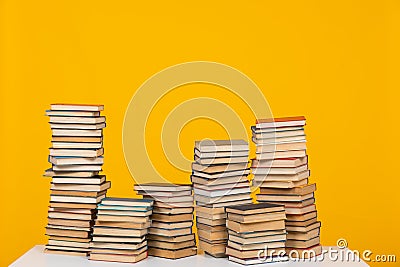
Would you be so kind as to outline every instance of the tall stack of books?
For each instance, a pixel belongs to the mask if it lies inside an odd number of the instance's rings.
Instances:
[[[146,199],[118,198],[104,198],[98,206],[98,213],[93,232],[93,239],[90,248],[90,260],[109,261],[118,262],[135,263],[147,257],[147,245],[146,236],[151,223],[150,218],[152,211],[153,201]]]
[[[306,140],[304,132],[305,121],[305,117],[291,117],[285,118],[258,120],[256,126],[252,127],[253,135],[253,141],[257,145],[256,158],[252,162],[252,173],[254,174],[253,185],[260,187],[260,192],[257,196],[257,201],[281,204],[285,206],[287,216],[286,229],[288,233],[286,245],[288,251],[298,251],[292,255],[310,255],[306,253],[301,253],[305,250],[312,251],[317,255],[321,253],[320,239],[319,237],[321,224],[317,219],[317,213],[315,203],[314,192],[316,189],[316,184],[309,184],[308,179],[310,172],[308,168],[308,160],[306,150]]]
[[[46,170],[45,175],[52,177],[50,203],[48,214],[48,224],[46,228],[46,235],[50,236],[45,251],[49,253],[55,253],[75,255],[88,255],[92,228],[97,204],[106,196],[106,192],[110,185],[105,176],[98,173],[102,170],[103,160],[103,137],[102,130],[105,126],[105,117],[99,114],[104,109],[103,105],[52,104],[51,109],[45,112],[50,118],[50,124],[52,132],[52,146],[50,150],[49,162],[53,164],[51,169]]]
[[[199,247],[205,252],[215,257],[226,257],[225,251],[227,243],[226,215],[224,207],[235,205],[252,203],[250,195],[250,187],[247,177],[249,173],[248,162],[248,158],[249,150],[248,143],[243,140],[205,140],[195,142],[195,153],[194,158],[195,162],[192,165],[192,174],[191,178],[194,189],[194,198],[196,202],[196,223],[199,240]]]
[[[228,245],[226,249],[226,253],[231,261],[246,265],[273,262],[287,260],[285,249],[286,234],[285,227],[285,210],[283,205],[279,205],[266,203],[260,203],[258,204],[253,204],[233,206],[226,208],[227,216],[227,226],[229,233]]]
[[[196,255],[197,251],[196,245],[195,236],[192,232],[193,220],[193,208],[194,204],[191,185],[184,185],[164,183],[147,183],[145,184],[136,184],[134,188],[136,192],[145,198],[154,199],[154,204],[153,213],[151,217],[152,221],[148,237],[149,255],[171,259],[176,259]]]

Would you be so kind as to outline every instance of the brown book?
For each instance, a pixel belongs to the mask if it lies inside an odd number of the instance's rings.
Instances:
[[[93,229],[93,234],[96,235],[115,236],[123,236],[140,237],[144,236],[149,231],[146,229],[130,229],[116,228],[106,227],[94,226]]]
[[[82,178],[93,178],[97,176],[99,172],[97,171],[56,171],[50,168],[45,171],[44,176],[49,177],[53,177],[52,183],[73,183],[88,184],[92,184],[86,181],[90,181],[88,180],[83,180],[86,182],[79,182],[79,180],[75,179],[74,178],[74,182],[70,182],[71,178],[69,177],[77,178],[75,177]],[[101,181],[101,182],[96,184],[99,184],[104,182],[104,180]]]
[[[300,126],[304,126],[306,120],[304,116],[294,116],[292,117],[271,118],[259,119],[256,120],[257,128],[270,128],[289,127]]]
[[[104,191],[110,188],[111,186],[111,181],[107,181],[103,183],[98,185],[93,185],[73,184],[56,184],[52,183],[50,188],[51,190],[68,191],[74,191],[83,192],[81,191],[88,192],[99,192]]]
[[[201,202],[207,204],[213,204],[229,202],[234,201],[251,200],[250,195],[249,193],[240,193],[242,194],[227,195],[215,197],[208,197],[200,195],[194,195],[194,199],[199,202]]]
[[[225,257],[226,243],[227,242],[214,244],[205,241],[203,240],[199,240],[199,248],[203,250],[205,252],[216,257]]]
[[[89,248],[73,247],[63,246],[55,245],[51,245],[47,244],[45,247],[46,249],[62,251],[67,251],[84,252],[89,252]]]
[[[89,215],[95,214],[95,210],[85,209],[80,209],[62,208],[57,208],[49,207],[48,211],[51,212],[63,212],[67,213],[82,214],[91,214]]]
[[[234,236],[239,237],[245,239],[249,239],[253,238],[266,236],[281,235],[286,235],[287,233],[285,229],[273,230],[263,230],[259,231],[239,233],[228,229],[228,235],[230,236]]]
[[[188,221],[192,221],[193,219],[193,214],[191,213],[187,214],[179,214],[173,215],[157,214],[153,214],[151,218],[155,221],[168,222],[177,222]]]
[[[108,254],[117,255],[137,255],[147,251],[147,247],[144,246],[138,249],[119,249],[101,248],[96,248],[92,247],[90,253]]]
[[[287,239],[294,240],[298,240],[305,241],[319,237],[320,229],[321,228],[316,228],[307,232],[288,232]]]
[[[256,152],[256,158],[259,160],[270,160],[286,158],[301,158],[307,156],[306,149],[302,149],[304,150],[296,150],[278,151],[265,152],[265,151],[260,152]]]
[[[272,204],[266,203],[257,203],[259,204],[254,204],[242,205],[227,207],[225,212],[229,213],[241,215],[251,215],[256,214],[273,212],[284,211],[284,207],[281,205]]]
[[[131,207],[129,211],[128,207],[126,210],[118,209],[119,210],[109,209],[98,209],[98,215],[100,216],[104,215],[123,216],[127,216],[147,218],[152,214],[152,210],[142,211],[132,211],[132,209]]]
[[[310,212],[302,214],[288,214],[286,215],[287,219],[287,221],[306,221],[317,217],[317,211],[314,211]]]
[[[248,180],[247,175],[237,176],[226,177],[213,179],[205,178],[192,175],[191,180],[194,184],[208,186],[206,187],[212,186],[223,185],[227,185],[243,183],[248,183]]]
[[[204,239],[213,240],[224,240],[228,239],[228,232],[225,230],[221,231],[211,232],[200,229],[198,229],[197,232],[198,236]]]
[[[316,221],[318,222],[311,224],[307,226],[287,226],[286,229],[289,233],[289,231],[300,232],[307,232],[314,229],[319,228],[321,226],[321,222],[320,221]]]
[[[211,226],[225,225],[226,224],[226,220],[225,218],[221,219],[209,219],[198,217],[197,218],[197,223],[205,224]]]
[[[310,204],[312,205],[301,207],[285,207],[286,215],[298,215],[307,213],[311,212],[316,211],[316,207],[315,204]]]
[[[196,212],[196,216],[202,218],[211,220],[226,219],[227,216],[226,213],[219,213],[215,214],[209,213],[205,213],[198,211]]]
[[[201,202],[197,202],[196,205],[211,208],[216,208],[232,206],[239,205],[250,204],[252,203],[252,199],[251,199],[249,194],[246,194],[246,196],[241,194],[240,197],[236,197],[232,200],[228,201],[219,202],[215,203],[206,204]],[[236,200],[234,199],[236,198],[239,200]]]
[[[80,220],[92,220],[93,216],[92,214],[84,214],[65,212],[55,212],[52,211],[48,212],[48,217],[54,219],[63,219]]]
[[[148,240],[159,241],[171,243],[176,243],[190,241],[195,239],[195,235],[194,234],[190,234],[177,236],[165,236],[153,234],[152,235],[151,233],[146,236]]]
[[[314,223],[317,222],[317,217],[315,217],[308,220],[304,221],[286,221],[286,226],[302,226],[304,227]]]
[[[89,236],[89,231],[73,230],[63,229],[51,228],[47,227],[46,230],[46,235],[53,236],[64,236],[73,237],[84,238],[88,238]]]
[[[249,237],[244,238],[234,235],[230,234],[229,236],[229,240],[239,244],[244,244],[242,245],[249,244],[254,244],[258,243],[258,244],[262,243],[264,244],[270,242],[276,242],[284,240],[286,240],[286,234],[272,235],[259,236],[255,237],[247,238]]]
[[[91,240],[91,238],[82,238],[74,237],[62,236],[58,236],[50,235],[49,237],[49,241],[50,239],[53,240],[70,241],[73,242],[85,242],[89,243]]]
[[[271,203],[283,205],[286,207],[284,208],[300,208],[305,207],[311,205],[315,203],[315,199],[314,197],[306,199],[302,201],[269,201],[265,199],[267,198],[259,198],[257,194],[257,201],[263,202],[264,201],[268,201],[268,203]],[[287,214],[289,213],[287,212],[286,212]],[[260,196],[262,196],[261,194]]]
[[[48,218],[48,223],[52,225],[70,226],[75,227],[90,227],[91,225],[91,220],[86,220],[68,219],[62,219],[52,218]]]
[[[256,168],[256,167],[275,168],[293,168],[298,167],[302,165],[304,165],[308,163],[308,158],[306,155],[305,157],[299,158],[288,158],[269,160],[261,160],[253,159],[252,162],[251,167]]]
[[[231,139],[229,140],[209,140],[195,141],[195,147],[198,151],[203,152],[212,152],[227,151],[231,152],[232,151],[248,151],[249,149],[248,144],[246,141],[239,139]]]
[[[272,152],[277,151],[282,151],[301,150],[305,150],[307,149],[306,142],[294,142],[292,143],[273,144],[267,145],[257,145],[256,149],[256,153]]]
[[[212,232],[226,231],[226,229],[227,229],[225,225],[211,226],[205,224],[197,223],[196,222],[196,226],[198,230],[202,230]]]
[[[106,249],[112,249],[131,250],[136,250],[141,248],[147,246],[147,242],[145,239],[144,241],[137,243],[122,243],[102,242],[90,242],[90,246],[91,248]]]
[[[119,262],[134,263],[144,259],[147,258],[147,252],[143,252],[143,253],[136,255],[124,255],[108,254],[94,253],[90,253],[89,259],[92,260],[104,261]]]
[[[120,237],[114,236],[98,236],[94,235],[92,238],[93,243],[94,242],[109,243],[140,243],[146,240],[144,236],[140,237],[128,237],[118,236]]]
[[[168,229],[185,228],[192,227],[193,223],[193,221],[179,222],[168,223],[164,222],[156,221],[152,221],[151,226],[152,227],[164,229]]]
[[[202,165],[209,165],[226,164],[243,163],[247,163],[248,161],[248,155],[239,157],[233,157],[235,156],[229,157],[216,157],[206,158],[202,158],[196,155],[194,157],[195,162]]]
[[[192,227],[185,228],[169,229],[163,229],[151,227],[149,230],[149,232],[150,234],[168,236],[175,236],[188,235],[192,234]]]
[[[50,202],[50,207],[55,208],[63,208],[80,209],[96,209],[97,205],[98,204],[94,204],[76,203],[75,203],[57,202]]]
[[[322,247],[319,243],[318,245],[312,247],[304,248],[300,248],[286,247],[286,252],[289,256],[294,257],[304,258],[305,259],[312,258],[321,254],[322,252]]]
[[[309,199],[314,198],[314,193],[308,193],[310,194],[302,195],[278,195],[262,194],[258,194],[257,197],[257,201],[262,201],[274,203],[272,202],[280,202],[278,203],[284,202],[288,202],[288,205],[293,202],[302,202]]]
[[[192,247],[181,249],[175,250],[171,250],[163,249],[159,248],[149,247],[148,251],[149,255],[157,257],[160,257],[170,259],[177,259],[196,255],[197,251],[196,247]]]
[[[261,223],[249,223],[245,224],[239,223],[232,221],[227,220],[227,228],[233,231],[241,233],[246,232],[253,231],[274,230],[284,229],[285,227],[285,221],[283,220],[270,221]]]
[[[265,183],[265,187],[268,187],[268,183],[274,181],[284,181],[289,182],[289,181],[293,182],[297,182],[305,179],[309,177],[310,175],[310,170],[306,170],[295,174],[272,174],[264,175],[266,174],[260,175],[255,174],[253,181],[255,180],[258,183]]]
[[[64,196],[72,196],[91,197],[98,197],[105,194],[108,191],[106,190],[98,192],[91,191],[73,191],[55,190],[51,190],[51,194],[53,195]]]
[[[260,250],[261,249],[251,250],[245,250],[241,251],[233,248],[231,247],[226,247],[226,253],[227,255],[235,257],[241,259],[258,258],[258,257]],[[282,249],[284,250],[284,247],[281,248],[277,248],[269,250],[266,250],[266,255],[263,252],[263,256],[269,256],[276,255],[277,252]]]
[[[193,187],[189,184],[181,184],[161,183],[144,183],[140,184],[135,184],[134,187],[135,190],[150,192],[159,192],[157,191],[166,192],[179,192],[188,190],[189,192],[192,188]]]
[[[71,241],[59,240],[55,240],[49,239],[48,241],[48,245],[51,246],[55,246],[79,248],[86,248],[88,249],[90,244],[88,243],[90,242],[81,242]]]
[[[196,246],[195,241],[194,239],[192,240],[181,242],[168,242],[152,240],[149,240],[148,243],[149,249],[150,247],[157,248],[161,248],[171,250],[175,250],[187,248]]]
[[[153,210],[153,214],[164,214],[168,215],[183,214],[193,213],[194,208],[192,207],[180,207],[170,208],[158,207],[154,207]]]
[[[56,254],[72,256],[77,256],[86,257],[88,253],[89,252],[75,251],[64,251],[55,249],[51,249],[45,248],[44,252],[47,254]]]
[[[52,142],[74,142],[93,143],[99,143],[103,141],[103,137],[99,136],[95,137],[97,136],[90,137],[92,136],[52,136]]]
[[[315,246],[319,244],[320,240],[319,236],[318,236],[314,238],[309,240],[304,241],[302,240],[289,240],[289,238],[286,242],[286,246],[288,247],[301,248],[307,248]]]
[[[95,223],[96,226],[112,227],[125,228],[136,229],[140,229],[149,228],[150,226],[150,222],[149,220],[143,223],[126,222],[108,221],[101,221],[97,219]]]
[[[264,194],[281,195],[306,195],[314,192],[315,190],[316,192],[316,184],[314,183],[312,184],[304,185],[299,187],[291,188],[288,189],[284,188],[261,188],[260,190],[260,194]]]
[[[211,174],[214,173],[218,173],[227,171],[231,171],[244,170],[248,168],[248,163],[247,161],[244,163],[240,163],[224,164],[214,165],[208,166],[210,165],[203,165],[196,163],[192,163],[192,170]]]
[[[150,220],[149,219],[148,217],[144,217],[126,216],[106,215],[97,215],[97,220],[107,222],[126,222],[140,224],[146,223]]]
[[[308,183],[308,179],[306,177],[305,179],[298,181],[271,181],[267,180],[263,181],[252,181],[254,187],[267,188],[292,188],[305,185]]]
[[[285,239],[277,241],[267,242],[260,243],[246,244],[241,244],[233,242],[229,239],[228,242],[228,247],[230,247],[237,250],[242,251],[260,250],[264,250],[266,246],[270,249],[282,248],[285,247]]]
[[[264,213],[249,215],[241,215],[232,213],[228,213],[228,219],[232,221],[235,221],[241,223],[252,223],[268,221],[272,221],[277,220],[286,219],[285,213],[284,209],[283,211],[272,212]]]
[[[213,208],[201,206],[197,206],[195,207],[196,213],[198,212],[206,214],[210,214],[214,215],[221,214],[225,214],[225,208],[223,207]]]

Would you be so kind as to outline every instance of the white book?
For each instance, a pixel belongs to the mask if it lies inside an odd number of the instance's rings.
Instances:
[[[86,130],[94,130],[101,129],[106,127],[106,123],[92,124],[80,124],[54,123],[50,123],[51,130],[52,129],[72,129],[81,130],[79,129]]]
[[[296,136],[277,138],[257,138],[253,137],[252,140],[256,145],[264,145],[277,144],[281,144],[297,142],[306,142],[305,136],[303,136],[299,135],[301,136]]]
[[[77,203],[94,204],[99,203],[104,197],[105,199],[105,194],[96,198],[88,197],[67,196],[50,195],[50,201],[53,202],[68,202]]]
[[[194,193],[200,195],[208,197],[217,197],[221,196],[237,194],[241,194],[245,193],[250,194],[250,187],[247,187],[243,188],[234,188],[222,190],[217,190],[213,191],[200,189],[198,188],[194,188]]]
[[[60,116],[50,116],[50,123],[56,123],[75,124],[94,124],[103,123],[105,122],[105,118],[104,116],[98,117],[80,117]]]
[[[258,134],[280,134],[285,132],[294,131],[303,131],[304,133],[304,128],[301,126],[286,127],[274,128],[257,128],[256,126],[252,126],[251,129],[253,133]]]
[[[53,168],[54,171],[101,171],[102,169],[102,165],[54,165]]]
[[[275,174],[280,175],[278,174],[288,175],[292,174],[294,175],[308,170],[308,165],[306,164],[301,166],[292,168],[293,167],[287,168],[275,168],[277,167],[266,168],[260,167],[252,168],[252,173],[256,175],[271,175]]]
[[[98,149],[102,147],[102,143],[101,142],[99,143],[94,142],[92,143],[88,143],[70,142],[52,142],[52,146],[53,148],[66,149]]]
[[[193,170],[193,175],[196,176],[204,178],[213,179],[221,178],[225,177],[240,176],[248,175],[250,173],[249,169],[244,169],[246,170],[224,171],[226,172],[217,173],[213,173],[211,174],[202,172],[194,171]]]
[[[201,152],[206,152],[225,151],[238,151],[249,150],[249,147],[247,142],[243,140],[239,139],[234,139],[232,140],[208,140],[196,141],[195,144],[195,148],[196,148]]]
[[[197,149],[195,149],[195,156],[196,156],[202,159],[211,159],[220,158],[239,157],[248,157],[249,153],[249,150],[235,151],[231,151],[205,152],[201,152]]]
[[[56,104],[51,104],[51,110],[54,111],[100,111],[104,110],[104,105],[100,105],[80,104],[68,104],[54,103]]]
[[[50,148],[50,156],[66,156],[75,157],[73,156],[80,157],[90,157],[92,158],[97,157],[103,155],[104,151],[104,149],[103,148],[97,149],[58,149]]]
[[[104,162],[104,157],[100,156],[100,157],[93,158],[73,157],[58,157],[50,156],[49,158],[49,162],[55,165],[85,165],[103,164]]]
[[[101,129],[97,130],[84,130],[66,129],[52,129],[52,135],[55,136],[67,136],[84,137],[88,136],[93,137],[101,137],[102,135],[102,131]]]
[[[265,152],[256,152],[256,159],[259,160],[270,160],[275,159],[294,158],[302,158],[306,156],[306,151],[305,149],[303,150],[291,150],[285,151]]]
[[[298,117],[279,118],[269,119],[262,119],[257,121],[256,128],[270,128],[289,127],[297,127],[301,126],[301,127],[305,126],[306,122],[306,119],[302,116]]]

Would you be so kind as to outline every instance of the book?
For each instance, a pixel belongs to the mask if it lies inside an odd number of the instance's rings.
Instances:
[[[147,252],[143,252],[143,253],[136,255],[120,255],[114,254],[90,253],[89,259],[92,260],[105,261],[118,262],[133,263],[138,262],[146,258],[147,258]]]
[[[228,219],[226,224],[227,228],[233,231],[241,233],[245,232],[254,231],[259,231],[267,229],[273,229],[271,230],[278,229],[285,229],[285,224],[284,220],[269,221],[254,223],[248,223],[244,224],[229,220]]]
[[[52,129],[65,129],[82,130],[95,130],[102,129],[106,127],[106,124],[104,123],[92,124],[84,124],[76,123],[78,124],[68,123],[50,123],[51,130]]]
[[[267,213],[284,211],[284,207],[282,205],[278,205],[267,203],[259,203],[257,204],[252,204],[236,206],[228,207],[227,206],[226,211],[228,214],[230,213],[242,215],[250,215],[263,213]]]
[[[104,149],[103,148],[97,149],[60,149],[50,148],[50,156],[66,156],[87,157],[94,158],[103,155],[104,151]]]
[[[192,190],[192,186],[191,185],[183,184],[179,184],[159,183],[143,183],[141,184],[136,184],[134,185],[134,189],[140,191],[147,191],[156,192],[154,191],[160,192],[158,191],[165,192],[179,192],[188,190]]]
[[[85,164],[91,165],[100,164],[100,165],[104,163],[104,159],[102,156],[94,158],[80,157],[73,157],[57,156],[49,156],[49,162],[55,165],[87,165]]]
[[[177,259],[196,255],[197,251],[196,247],[192,247],[174,250],[152,247],[149,248],[149,255],[159,257],[170,259]]]
[[[79,111],[61,110],[46,110],[46,115],[50,117],[54,117],[58,116],[65,117],[99,117],[100,115],[100,111]]]
[[[273,128],[288,127],[292,127],[296,126],[297,127],[302,126],[300,127],[305,126],[306,120],[304,116],[296,116],[292,117],[273,118],[263,119],[257,119],[256,122],[256,128]]]
[[[264,187],[260,189],[260,194],[265,194],[284,195],[306,195],[312,193],[316,191],[316,185],[314,182],[313,184],[309,184],[292,188],[285,189],[277,188],[266,188]]]
[[[208,140],[196,141],[195,144],[195,148],[201,152],[207,152],[228,151],[248,151],[249,149],[248,144],[246,141],[237,139],[238,140]]]
[[[61,123],[70,124],[95,124],[102,123],[106,120],[104,116],[69,116],[65,114],[64,115],[62,111],[57,113],[62,115],[54,116],[50,115],[50,123],[58,123],[63,124]],[[51,111],[50,111],[46,113],[48,114],[46,115],[51,114]],[[78,114],[84,114],[84,112],[82,112]],[[69,112],[70,114],[74,114],[75,113]],[[90,112],[86,112],[89,113],[87,114],[86,115],[90,114]]]
[[[56,104],[51,104],[51,111],[87,111],[92,112],[103,111],[104,109],[104,105],[100,105],[82,104],[70,104],[58,103],[54,103]]]
[[[251,167],[256,168],[256,167],[277,168],[292,168],[307,164],[308,162],[308,158],[306,155],[305,157],[299,158],[288,158],[269,160],[259,160],[254,158],[251,163]]]

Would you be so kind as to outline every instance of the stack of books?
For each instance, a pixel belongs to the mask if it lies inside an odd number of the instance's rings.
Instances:
[[[144,184],[136,184],[134,188],[136,192],[146,198],[154,200],[154,204],[153,213],[151,217],[152,221],[148,237],[149,255],[171,259],[176,259],[196,255],[197,251],[195,237],[192,231],[193,223],[193,208],[194,204],[191,185],[185,185],[165,183],[148,183]]]
[[[103,105],[88,105],[52,104],[51,109],[45,112],[50,118],[50,124],[52,132],[52,146],[50,150],[49,161],[53,167],[47,170],[44,175],[52,177],[50,203],[48,214],[48,224],[46,228],[46,235],[50,236],[45,251],[49,253],[55,253],[75,255],[88,255],[91,233],[97,205],[106,195],[106,191],[110,188],[110,184],[104,175],[99,175],[103,164],[103,137],[102,130],[105,126],[105,116],[100,116],[100,112],[104,109]]]
[[[248,158],[249,150],[248,143],[243,140],[205,140],[195,142],[195,153],[194,158],[195,162],[192,165],[192,174],[191,179],[194,189],[194,198],[196,202],[196,223],[199,240],[199,247],[206,253],[216,257],[226,257],[225,251],[227,243],[226,215],[224,207],[235,205],[252,203],[250,195],[250,187],[247,177],[249,173],[248,162]]]
[[[285,249],[286,234],[285,227],[285,211],[284,206],[280,205],[264,203],[254,204],[232,206],[226,208],[227,216],[227,226],[229,233],[228,245],[226,249],[226,253],[231,261],[246,265],[273,262],[282,261],[287,260]]]
[[[291,117],[274,119],[258,120],[256,126],[252,127],[253,135],[253,140],[257,147],[257,157],[252,162],[252,173],[254,174],[253,185],[260,187],[260,192],[257,196],[257,201],[281,204],[285,206],[287,216],[286,229],[288,233],[286,245],[288,251],[296,250],[299,254],[293,253],[293,255],[310,255],[306,253],[301,253],[305,250],[312,250],[316,255],[320,254],[322,249],[319,236],[321,223],[317,219],[317,213],[315,203],[314,192],[316,189],[316,184],[309,184],[308,179],[310,172],[308,168],[308,160],[306,150],[306,140],[304,132],[304,127],[306,121],[304,117]]]
[[[98,213],[93,232],[93,237],[90,246],[90,260],[109,261],[118,262],[135,263],[147,257],[147,243],[146,236],[151,223],[150,218],[152,211],[153,201],[146,199],[120,198],[104,198],[98,206]]]

